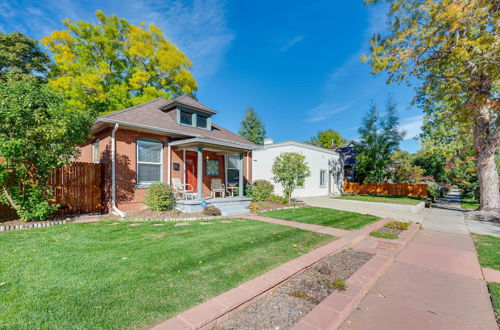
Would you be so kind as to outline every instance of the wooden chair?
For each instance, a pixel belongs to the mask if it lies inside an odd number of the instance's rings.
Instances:
[[[188,197],[192,197],[194,196],[193,192],[194,192],[192,185],[188,184],[183,184],[179,178],[172,178],[172,182],[173,186],[176,191],[180,196],[183,199],[188,199]]]
[[[220,193],[223,198],[225,197],[225,186],[220,178],[212,178],[211,181],[211,187],[210,185],[211,193],[212,197],[215,198],[217,193]]]

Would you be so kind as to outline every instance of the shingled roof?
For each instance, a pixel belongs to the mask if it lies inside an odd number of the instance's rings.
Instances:
[[[212,126],[210,130],[193,127],[179,124],[177,121],[177,115],[175,111],[171,111],[178,105],[185,106],[214,114],[215,111],[193,99],[187,96],[182,96],[173,100],[167,100],[163,98],[157,98],[148,102],[102,116],[97,119],[98,122],[116,122],[125,124],[133,127],[134,125],[169,131],[173,131],[179,134],[184,134],[188,137],[204,138],[231,142],[251,146],[256,146],[256,145],[240,136],[212,122]]]

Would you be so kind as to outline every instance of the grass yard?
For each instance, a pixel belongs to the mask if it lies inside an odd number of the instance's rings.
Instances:
[[[488,288],[490,293],[497,322],[500,327],[500,283],[488,283]]]
[[[357,201],[374,202],[386,203],[397,204],[416,205],[426,200],[419,197],[407,196],[390,195],[370,194],[372,195],[364,194],[352,196],[345,196],[333,197],[336,199],[353,200]]]
[[[326,208],[312,207],[305,207],[303,208],[296,208],[271,211],[260,213],[260,215],[267,217],[286,220],[322,225],[341,229],[352,230],[358,229],[363,227],[378,220],[379,218],[375,216]]]
[[[479,257],[479,261],[482,267],[486,267],[491,268],[496,270],[500,270],[500,238],[492,236],[485,235],[481,235],[473,234],[472,236],[474,240]],[[497,321],[500,326],[500,283],[488,283],[488,287],[491,297]]]
[[[500,270],[500,238],[486,235],[482,235],[472,234],[479,257],[479,261],[482,267],[486,267],[498,270]]]
[[[473,199],[467,198],[462,198],[461,201],[461,207],[464,209],[470,209],[474,210],[478,208],[479,208],[479,202]]]
[[[370,235],[374,237],[386,239],[398,239],[398,235],[394,233],[387,232],[381,231],[375,231],[370,233]]]
[[[185,226],[176,226],[172,223],[163,222],[156,227],[152,221],[131,227],[131,222],[83,224],[75,224],[1,233],[0,239],[0,328],[67,328],[82,329],[141,328],[169,318],[216,295],[224,292],[320,245],[332,240],[331,236],[250,220],[242,220],[229,223],[217,221],[209,225],[192,222]]]

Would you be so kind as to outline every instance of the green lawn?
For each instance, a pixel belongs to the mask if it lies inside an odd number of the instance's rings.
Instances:
[[[488,287],[491,297],[497,321],[498,322],[500,326],[500,283],[488,283]]]
[[[163,226],[154,226],[152,222],[143,223],[138,226],[129,226],[130,222],[120,222],[117,226],[109,222],[93,224],[72,224],[43,228],[0,233],[0,328],[86,329],[141,328],[169,318],[212,297],[238,285],[309,251],[314,247],[334,239],[329,236],[278,225],[249,220],[226,223],[216,221],[208,226],[193,222],[186,226],[176,226],[172,223],[162,222]]]
[[[473,236],[479,257],[479,261],[481,266],[490,268],[500,270],[500,238],[492,236],[485,235],[481,235],[473,234]],[[496,283],[488,283],[488,286],[490,293],[497,320],[500,325],[500,284]]]
[[[486,267],[498,270],[500,270],[500,238],[492,236],[485,235],[481,235],[473,234],[473,238],[475,242],[476,248],[479,256],[479,260],[482,267]]]
[[[372,195],[364,194],[353,196],[345,196],[333,197],[336,199],[354,200],[359,201],[372,202],[376,202],[396,204],[416,205],[421,202],[426,200],[419,197],[405,196],[390,195],[370,194]]]
[[[474,210],[478,208],[479,206],[479,202],[473,199],[467,198],[462,198],[461,201],[461,207],[464,209],[470,209]]]
[[[325,208],[313,207],[306,207],[302,208],[287,209],[264,212],[259,215],[267,217],[279,219],[288,220],[321,225],[343,229],[350,230],[358,229],[378,220],[378,217],[370,215]]]

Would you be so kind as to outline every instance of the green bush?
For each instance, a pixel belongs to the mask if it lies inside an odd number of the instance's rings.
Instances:
[[[266,180],[256,180],[253,184],[248,186],[247,191],[247,196],[251,198],[255,201],[264,201],[268,199],[270,197],[274,190],[274,185],[268,181]]]
[[[288,202],[288,198],[280,196],[275,194],[271,194],[266,201],[274,203],[282,203],[287,204]]]
[[[213,205],[209,205],[204,208],[203,213],[204,215],[213,216],[217,216],[221,215],[221,213],[220,209],[219,209]]]
[[[154,183],[149,186],[148,190],[144,199],[144,203],[150,210],[155,211],[163,211],[172,210],[175,204],[174,195],[170,186],[164,183]]]
[[[440,197],[437,185],[433,184],[429,184],[428,187],[428,198],[429,198],[433,201]]]

